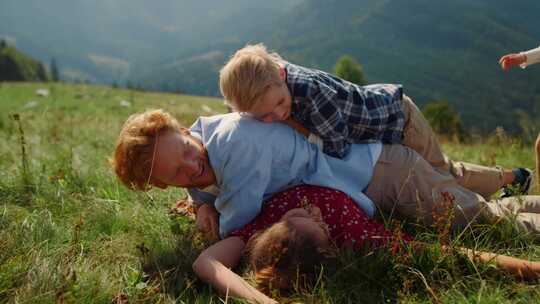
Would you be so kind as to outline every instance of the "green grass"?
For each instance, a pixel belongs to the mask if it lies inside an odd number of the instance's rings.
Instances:
[[[224,112],[225,108],[219,99],[129,91],[102,86],[18,83],[1,83],[0,92],[0,303],[110,303],[119,298],[128,299],[130,303],[235,303],[239,301],[224,298],[194,277],[191,268],[192,262],[205,245],[194,231],[189,220],[170,215],[168,211],[175,201],[185,195],[180,189],[139,193],[131,192],[118,183],[108,167],[107,158],[112,152],[114,142],[124,120],[133,112],[162,107],[175,114],[183,124],[188,125],[198,116]],[[540,301],[539,282],[520,282],[501,274],[488,265],[475,265],[456,255],[442,255],[435,245],[424,254],[406,254],[394,256],[383,252],[346,253],[323,271],[323,277],[314,288],[297,287],[297,292],[281,300],[288,302],[327,303],[391,302],[424,303],[432,302],[501,303],[528,303]],[[531,148],[509,140],[496,142],[492,139],[482,144],[467,145],[445,144],[445,149],[453,158],[489,165],[496,163],[507,167],[535,165]],[[466,245],[508,254],[540,260],[540,246],[508,226],[478,227],[454,241],[456,245]],[[437,243],[437,234],[430,230],[410,225],[406,228],[419,234],[420,239]],[[10,115],[20,114],[20,125],[24,133],[27,167],[23,169],[19,124]],[[35,91],[39,88],[48,88],[50,97],[37,97]],[[121,101],[129,101],[130,107],[121,106]]]

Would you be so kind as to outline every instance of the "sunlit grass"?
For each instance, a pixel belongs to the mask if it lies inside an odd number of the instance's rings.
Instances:
[[[169,209],[184,193],[177,189],[139,193],[132,192],[119,185],[110,170],[107,161],[123,121],[132,113],[151,108],[164,107],[188,127],[198,115],[209,115],[226,111],[220,99],[129,91],[107,87],[81,85],[2,83],[0,87],[0,216],[0,303],[109,303],[127,300],[131,303],[232,303],[195,278],[191,269],[192,262],[205,245],[194,232],[190,221],[169,214]],[[505,276],[488,265],[474,265],[462,257],[442,254],[438,245],[421,254],[413,252],[397,256],[382,252],[345,253],[333,264],[324,269],[322,278],[314,288],[297,287],[297,292],[281,300],[292,302],[327,303],[403,302],[408,303],[449,302],[498,303],[500,302],[529,303],[540,301],[540,285],[536,282],[523,283]],[[453,246],[463,245],[540,260],[540,248],[529,236],[525,236],[508,226],[500,225],[496,227],[479,227],[453,239]],[[521,166],[534,167],[532,148],[510,141],[496,144],[487,142],[482,144],[445,144],[444,148],[454,158],[487,165],[498,164],[507,167]],[[418,235],[421,240],[436,243],[439,237],[431,230],[409,224],[406,228]],[[24,133],[27,173],[24,177],[19,125],[11,116],[16,113],[20,115],[19,121]],[[38,97],[35,92],[39,88],[47,88],[50,93],[48,97]]]

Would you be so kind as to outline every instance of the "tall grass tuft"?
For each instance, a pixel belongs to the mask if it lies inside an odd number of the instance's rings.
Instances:
[[[21,181],[25,194],[31,194],[33,186],[31,176],[28,158],[26,150],[27,148],[24,131],[22,125],[21,118],[20,114],[16,113],[12,115],[12,118],[15,122],[17,124],[19,136],[19,145],[21,153]]]

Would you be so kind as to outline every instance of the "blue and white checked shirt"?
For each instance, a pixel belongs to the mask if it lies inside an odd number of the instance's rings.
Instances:
[[[323,152],[332,156],[342,158],[349,152],[351,143],[362,143],[382,141],[384,143],[401,143],[403,138],[403,131],[405,119],[401,103],[403,92],[401,85],[387,84],[377,84],[365,86],[356,85],[325,72],[296,65],[286,62],[285,67],[287,74],[286,81],[292,97],[292,117],[323,140]]]

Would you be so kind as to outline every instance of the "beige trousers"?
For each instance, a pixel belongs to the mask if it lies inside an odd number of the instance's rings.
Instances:
[[[480,194],[487,199],[504,185],[503,176],[503,170],[500,168],[495,168],[476,165],[464,162],[456,162],[451,160],[443,153],[435,133],[428,123],[419,109],[409,97],[404,95],[402,105],[405,115],[404,138],[403,145],[411,148],[417,152],[429,163],[434,167],[451,173],[457,181],[458,184],[472,191]]]
[[[400,145],[384,145],[378,161],[375,166],[371,182],[365,193],[376,205],[384,213],[412,220],[418,220],[426,225],[434,224],[434,210],[442,203],[441,194],[445,192],[450,193],[454,198],[452,228],[457,229],[463,229],[467,224],[482,220],[492,221],[514,219],[517,224],[525,230],[540,235],[540,196],[532,196],[512,197],[499,200],[488,201],[482,196],[461,186],[455,178],[445,170],[439,168],[435,168],[418,153],[410,148]],[[486,174],[486,183],[495,183],[499,178],[495,175]]]

